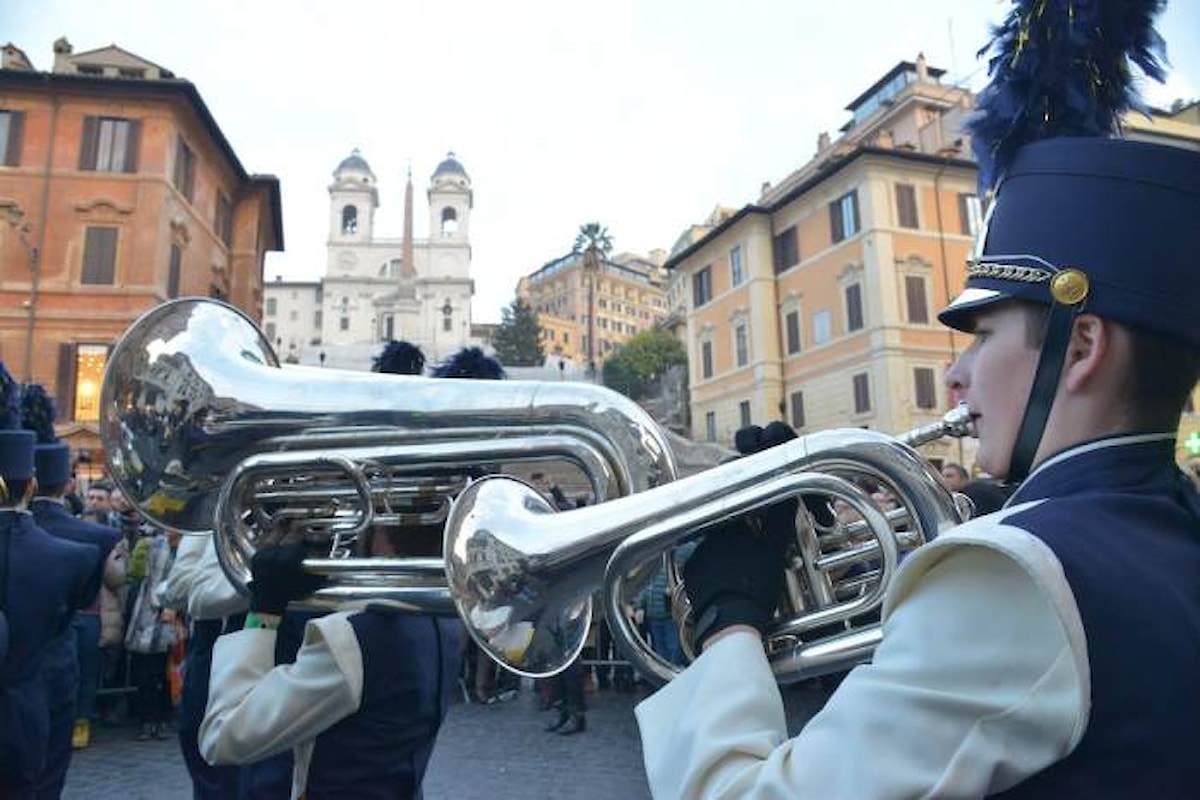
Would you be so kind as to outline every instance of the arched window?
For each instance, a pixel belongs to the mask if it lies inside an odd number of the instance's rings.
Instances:
[[[349,235],[357,232],[357,208],[353,205],[347,205],[342,210],[342,222],[341,229],[343,234]]]
[[[457,232],[458,227],[458,223],[456,210],[452,207],[444,207],[441,213],[441,232],[443,236],[450,236]]]

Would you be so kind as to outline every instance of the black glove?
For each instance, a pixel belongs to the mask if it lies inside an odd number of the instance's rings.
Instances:
[[[778,542],[779,537],[765,535],[755,530],[749,520],[743,519],[730,522],[710,532],[688,559],[683,568],[684,586],[691,603],[695,642],[698,652],[709,637],[733,625],[741,624],[750,625],[762,633],[772,616],[784,585],[783,549]]]
[[[751,515],[749,519],[751,528],[766,535],[774,548],[783,549],[795,537],[795,519],[798,509],[796,498],[787,498]],[[764,428],[754,425],[743,427],[735,433],[735,446],[741,455],[752,455],[797,438],[795,430],[781,421],[773,421]]]
[[[298,543],[265,548],[256,552],[251,561],[252,580],[249,585],[251,611],[276,615],[282,615],[290,601],[308,596],[325,584],[326,578],[305,572],[302,563],[307,554],[306,548]]]

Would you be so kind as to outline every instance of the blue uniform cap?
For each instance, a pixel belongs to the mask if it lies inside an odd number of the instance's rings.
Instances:
[[[31,431],[11,429],[9,430],[0,430],[0,476],[7,480],[27,480],[35,475],[34,454],[35,434]]]
[[[1023,300],[1046,305],[1057,303],[1200,347],[1200,274],[1195,253],[1200,241],[1195,225],[1200,216],[1200,153],[1176,147],[1115,139],[1074,137],[1042,140],[1021,147],[999,185],[969,266],[965,291],[938,315],[944,325],[970,332],[975,312],[1003,300]]]
[[[37,444],[34,449],[34,459],[36,476],[41,487],[53,487],[66,483],[71,474],[70,465],[70,448],[64,441],[47,444]]]

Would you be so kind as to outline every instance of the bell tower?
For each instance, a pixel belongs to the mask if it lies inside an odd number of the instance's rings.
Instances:
[[[430,242],[465,244],[469,242],[469,219],[473,201],[470,179],[463,166],[456,158],[454,152],[449,152],[433,173],[428,193],[430,228]]]
[[[374,215],[378,204],[377,179],[357,148],[337,166],[333,174],[333,181],[328,188],[330,196],[330,212],[329,245],[333,247],[368,243],[372,240]]]

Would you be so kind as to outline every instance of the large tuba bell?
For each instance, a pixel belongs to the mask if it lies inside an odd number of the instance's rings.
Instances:
[[[326,557],[306,560],[305,568],[332,578],[314,599],[320,603],[386,597],[420,611],[453,613],[441,558],[348,559],[355,536],[373,525],[442,525],[452,497],[477,475],[513,464],[559,462],[578,468],[597,502],[645,490],[675,478],[674,459],[659,428],[635,403],[607,389],[574,383],[450,380],[281,366],[273,350],[251,320],[231,306],[210,299],[190,298],[167,302],[142,315],[121,338],[110,356],[101,396],[102,434],[113,479],[141,513],[157,524],[190,533],[215,532],[218,555],[231,581],[243,591],[249,579],[249,560],[258,546],[284,530],[326,540]]]
[[[623,608],[639,578],[666,560],[677,546],[715,526],[791,496],[800,496],[796,543],[789,550],[788,595],[764,641],[776,678],[785,683],[845,668],[869,658],[880,637],[877,611],[902,553],[922,544],[969,516],[969,500],[952,494],[913,447],[946,435],[964,435],[970,424],[965,409],[898,439],[858,428],[813,434],[650,491],[589,508],[558,513],[536,491],[512,477],[492,476],[473,483],[456,499],[446,526],[445,556],[452,595],[474,640],[496,660],[520,674],[543,677],[566,667],[582,650],[590,622],[589,596],[599,588],[613,637],[638,671],[666,681],[679,669],[656,656],[635,630]],[[901,505],[885,514],[857,483],[864,478],[885,485]],[[841,505],[854,520],[835,525],[810,510]]]

